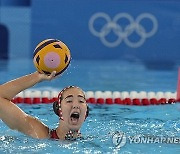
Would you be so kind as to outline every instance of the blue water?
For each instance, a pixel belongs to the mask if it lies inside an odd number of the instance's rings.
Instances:
[[[22,134],[11,130],[5,126],[1,121],[0,124],[0,153],[4,152],[7,153],[38,153],[42,154],[47,153],[79,153],[110,153],[114,152],[121,153],[167,153],[179,153],[180,151],[179,144],[133,144],[127,143],[120,149],[115,146],[112,141],[112,133],[116,131],[123,131],[127,136],[142,135],[159,136],[180,137],[180,120],[179,116],[180,108],[180,104],[176,104],[172,105],[152,106],[145,107],[112,105],[104,105],[100,106],[90,105],[91,110],[90,112],[90,116],[88,117],[81,130],[83,135],[85,139],[73,142],[68,142],[45,140],[41,140],[33,139]],[[20,106],[23,110],[32,115],[37,117],[52,128],[57,127],[58,117],[53,113],[51,104],[45,105],[25,105],[21,104]]]
[[[106,105],[94,105],[90,104],[90,113],[81,130],[81,131],[85,139],[72,142],[66,141],[37,140],[15,131],[11,130],[0,120],[0,153],[36,153],[40,154],[49,153],[129,153],[146,153],[150,154],[159,153],[167,154],[172,153],[180,153],[180,143],[169,144],[163,143],[159,143],[139,144],[127,142],[121,149],[113,144],[113,132],[120,131],[124,132],[127,137],[130,136],[142,135],[159,137],[159,136],[180,138],[180,103],[176,104],[172,104],[155,106],[140,106]],[[177,77],[177,67],[175,67],[171,70],[149,70],[140,63],[133,63],[117,61],[81,61],[73,60],[68,70],[64,73],[62,77],[50,82],[46,81],[37,85],[32,88],[43,89],[58,89],[71,84],[79,85],[81,87],[85,90],[107,90],[130,91],[134,90],[138,91],[142,90],[147,91],[176,91]],[[32,61],[27,59],[23,60],[13,60],[7,63],[1,61],[0,72],[0,83],[2,83],[28,73],[35,71]],[[33,115],[41,120],[51,128],[56,128],[58,121],[58,117],[53,113],[52,104],[45,104],[33,105],[19,104],[19,107],[29,114]]]

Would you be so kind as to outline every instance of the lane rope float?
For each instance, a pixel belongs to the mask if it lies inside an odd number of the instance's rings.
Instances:
[[[112,104],[131,105],[140,105],[138,106],[145,105],[154,105],[174,103],[180,102],[180,98],[177,97],[177,92],[163,92],[161,91],[157,92],[153,92],[139,91],[141,92],[133,91],[130,92],[126,91],[121,91],[123,92],[115,91],[86,91],[85,93],[87,100],[88,103],[95,104]],[[57,100],[57,98],[59,91],[53,90],[55,91],[50,91],[44,90],[46,91],[34,90],[26,90],[21,92],[11,101],[17,104],[19,103],[32,104],[37,104],[41,103],[45,104],[52,103]]]
[[[86,98],[88,103],[95,104],[112,104],[133,105],[137,105],[141,106],[146,105],[151,105],[170,104],[180,102],[180,68],[179,66],[178,72],[177,91],[175,92],[169,92],[171,91],[164,92],[160,91],[156,92],[150,91],[152,92],[140,91],[141,92],[133,91],[130,92],[126,91],[121,91],[123,92],[115,91],[87,91],[85,92]],[[59,91],[53,90],[55,91],[50,91],[46,90],[42,91],[38,90],[27,90],[20,92],[16,97],[12,99],[12,102],[16,103],[35,104],[44,103],[42,104],[52,103],[57,100],[57,97],[59,93]]]

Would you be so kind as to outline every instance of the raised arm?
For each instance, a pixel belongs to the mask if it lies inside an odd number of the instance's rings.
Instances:
[[[11,129],[15,129],[22,132],[22,133],[26,134],[35,138],[46,138],[48,135],[48,127],[41,122],[35,118],[28,115],[18,107],[18,106],[11,102],[12,98],[14,97],[20,92],[35,85],[36,84],[44,80],[49,80],[53,79],[56,73],[57,72],[51,72],[53,73],[49,76],[36,72],[31,74],[30,74],[16,79],[8,82],[2,85],[0,85],[0,117]]]

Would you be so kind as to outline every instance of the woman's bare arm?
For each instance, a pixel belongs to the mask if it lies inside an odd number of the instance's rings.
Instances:
[[[40,121],[33,117],[29,115],[28,115],[18,107],[18,106],[11,102],[12,98],[13,98],[20,92],[35,85],[36,84],[44,80],[52,80],[54,77],[56,72],[54,72],[49,76],[36,72],[31,74],[30,74],[16,79],[8,82],[2,85],[0,85],[0,117],[11,129],[15,129],[23,133],[33,137],[36,138],[44,138],[48,137],[48,127]]]

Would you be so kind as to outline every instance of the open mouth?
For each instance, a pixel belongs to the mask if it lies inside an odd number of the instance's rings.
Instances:
[[[75,112],[71,114],[71,118],[74,118],[79,119],[79,113]]]
[[[77,112],[73,112],[75,113],[72,113],[70,117],[71,119],[72,124],[77,124],[78,120],[79,120],[80,114]]]

